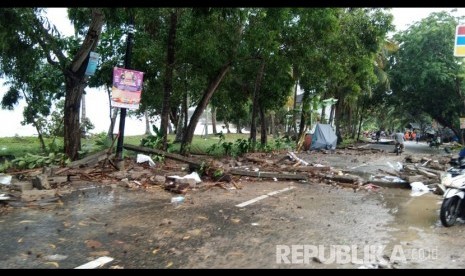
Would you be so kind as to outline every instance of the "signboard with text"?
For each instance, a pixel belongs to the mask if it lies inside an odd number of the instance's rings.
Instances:
[[[138,109],[141,97],[143,78],[143,72],[126,69],[122,68],[114,67],[113,74],[113,81],[111,101],[111,105],[114,107],[126,108],[131,109]]]

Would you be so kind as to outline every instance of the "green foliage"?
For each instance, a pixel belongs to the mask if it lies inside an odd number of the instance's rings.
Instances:
[[[99,146],[100,149],[108,148],[111,146],[112,142],[112,141],[105,132],[101,132],[97,134],[93,136],[93,138],[95,145]]]
[[[251,141],[244,139],[238,139],[234,144],[236,148],[236,154],[240,156],[248,152],[252,149],[252,145]]]
[[[275,149],[277,150],[285,148],[286,149],[291,149],[293,144],[296,144],[289,138],[291,137],[285,136],[287,137],[279,138],[275,139],[274,141],[275,145]]]
[[[44,134],[45,135],[49,137],[63,137],[64,135],[64,126],[63,122],[64,114],[64,101],[63,99],[56,102],[54,107],[55,107],[50,116],[46,117],[41,117],[40,120],[41,120],[43,129],[42,130]]]
[[[251,140],[241,138],[237,139],[233,142],[229,141],[225,141],[225,137],[223,133],[217,135],[221,138],[217,143],[213,144],[206,149],[206,152],[211,155],[218,156],[240,156],[251,151],[253,149],[263,152],[270,152],[281,149],[283,146],[290,149],[290,144],[293,142],[288,139],[284,138],[274,140],[274,144],[267,144],[263,145],[260,143],[254,143],[249,141]]]
[[[389,73],[392,77],[391,85],[393,92],[391,96],[391,104],[396,106],[399,111],[409,116],[415,114],[416,118],[423,113],[428,114],[442,125],[455,129],[456,133],[460,132],[458,118],[463,116],[465,94],[463,92],[465,87],[463,80],[465,69],[462,63],[462,59],[453,56],[454,38],[456,27],[462,18],[456,18],[446,12],[433,13],[426,18],[409,27],[406,31],[397,34],[394,38],[401,47],[392,58],[392,67]]]
[[[50,153],[48,156],[36,155],[28,153],[24,156],[13,159],[11,163],[11,167],[18,169],[31,169],[45,166],[56,165],[62,166],[66,165],[70,163],[70,159],[63,153]]]
[[[79,155],[82,157],[90,153],[110,148],[113,142],[104,131],[90,136],[85,139],[82,139],[82,146],[80,152],[79,150]]]
[[[163,145],[163,136],[160,130],[154,125],[152,125],[152,128],[155,134],[156,135],[148,135],[148,136],[141,139],[141,141],[140,145],[144,147],[147,147],[157,149],[162,149]]]
[[[228,156],[232,155],[233,149],[233,143],[231,142],[223,142],[222,145],[223,151],[224,149],[224,154]]]

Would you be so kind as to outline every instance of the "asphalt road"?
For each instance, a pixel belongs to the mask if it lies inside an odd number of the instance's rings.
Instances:
[[[377,190],[365,189],[358,190],[336,187],[314,180],[307,182],[286,182],[243,179],[241,183],[243,189],[227,190],[218,187],[197,189],[186,194],[184,202],[177,205],[171,203],[172,194],[156,186],[142,190],[131,190],[115,186],[84,186],[71,194],[63,195],[60,203],[37,207],[12,208],[0,215],[0,268],[74,268],[103,257],[111,257],[101,268],[160,268],[164,269],[195,268],[464,268],[465,261],[463,232],[465,225],[461,223],[449,228],[442,227],[437,216],[442,197],[431,193],[418,197],[411,196],[409,189],[387,188]],[[405,152],[420,152],[443,155],[426,145],[407,142]],[[337,155],[327,156],[351,166],[368,167],[369,162],[353,160],[363,156],[354,156],[351,160]],[[397,158],[392,152],[367,158],[380,165]],[[389,149],[394,145],[372,144],[368,146]],[[314,158],[310,153],[306,158]]]

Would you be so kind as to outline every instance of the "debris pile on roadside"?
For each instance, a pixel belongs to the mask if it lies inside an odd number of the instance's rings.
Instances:
[[[385,151],[360,147],[351,147],[330,151],[322,151],[297,154],[293,152],[249,153],[241,157],[218,159],[202,156],[193,156],[187,157],[154,149],[129,145],[123,145],[126,149],[137,153],[137,158],[125,158],[124,163],[124,170],[118,170],[107,150],[101,151],[71,163],[65,167],[48,167],[23,171],[12,171],[0,177],[0,204],[7,204],[13,206],[43,206],[59,202],[61,196],[79,185],[114,185],[131,189],[163,189],[176,194],[184,194],[191,190],[204,190],[217,187],[227,190],[242,189],[243,182],[260,181],[297,181],[307,183],[323,183],[356,191],[363,189],[375,191],[384,186],[408,187],[409,183],[418,182],[438,186],[440,182],[440,175],[447,167],[447,160],[435,160],[408,156],[404,159],[408,164],[389,164],[392,170],[379,169],[380,175],[372,175],[369,179],[365,179],[352,171],[339,168],[325,158],[331,156],[337,156],[337,160],[357,163],[362,158],[370,158]],[[154,162],[149,155],[163,156],[162,162]]]

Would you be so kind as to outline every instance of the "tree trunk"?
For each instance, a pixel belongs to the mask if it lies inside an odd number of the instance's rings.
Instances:
[[[145,124],[145,135],[151,135],[150,120],[150,118],[149,118],[147,110],[145,112],[144,110]]]
[[[177,143],[182,142],[182,138],[184,133],[187,128],[188,114],[188,104],[187,83],[187,77],[186,80],[186,89],[183,96],[181,107],[181,115],[178,122],[178,126],[176,130],[176,134],[175,143]]]
[[[173,73],[175,62],[175,47],[176,35],[178,16],[178,10],[176,9],[170,13],[170,27],[168,35],[167,49],[167,53],[166,68],[164,78],[164,92],[162,109],[161,116],[160,131],[163,138],[163,150],[167,150],[167,131],[169,122],[169,118],[171,95],[173,90],[172,83]]]
[[[312,112],[311,108],[310,107],[310,92],[305,90],[303,96],[302,95],[301,110],[301,118],[300,122],[298,136],[296,137],[301,137],[303,134],[305,130],[305,126],[308,125],[308,114]]]
[[[335,106],[335,122],[337,139],[337,143],[338,145],[343,141],[340,128],[340,123],[342,120],[342,112],[341,112],[343,104],[343,98],[342,98],[338,100]]]
[[[191,118],[184,134],[181,146],[180,152],[184,155],[188,153],[188,146],[191,144],[196,126],[204,110],[207,106],[209,101],[230,68],[232,62],[228,62],[222,66],[219,70],[215,77],[210,81],[208,86],[198,104]]]
[[[170,115],[169,119],[173,126],[177,126],[180,116],[180,112],[178,107],[179,103],[175,102],[177,103],[171,103],[172,106],[170,110]],[[177,129],[177,127],[173,130],[170,123],[168,124],[169,128],[169,134],[174,134]],[[177,107],[173,107],[174,104]]]
[[[211,110],[212,110],[211,113],[212,127],[212,131],[215,136],[217,134],[217,130],[216,125],[217,124],[216,117],[216,107],[212,107]]]
[[[226,121],[224,122],[225,126],[226,129],[228,134],[231,133],[229,126],[229,122]]]
[[[356,141],[360,141],[360,137],[362,124],[363,120],[363,115],[365,107],[365,103],[363,101],[362,106],[360,110],[360,117],[358,126],[357,137]]]
[[[270,114],[270,134],[274,136],[272,137],[276,139],[279,138],[279,133],[276,128],[275,117],[276,116],[275,111],[271,111]]]
[[[250,139],[253,144],[255,144],[256,140],[256,119],[259,107],[260,91],[260,86],[264,72],[265,62],[263,58],[255,81],[253,99],[252,118],[251,122]]]
[[[81,146],[80,119],[80,105],[83,92],[86,85],[84,73],[89,59],[89,53],[96,49],[103,25],[104,21],[104,16],[100,9],[96,8],[93,8],[90,26],[85,38],[69,67],[64,70],[65,76],[66,91],[65,96],[64,119],[64,149],[65,153],[71,160],[75,160],[79,157],[78,152]]]
[[[78,152],[81,148],[81,137],[80,118],[79,114],[80,110],[80,100],[83,91],[85,87],[85,84],[77,84],[72,81],[67,81],[66,84],[65,111],[64,109],[64,140],[65,154],[72,160],[77,160],[79,157]]]
[[[267,143],[267,125],[265,113],[263,106],[260,103],[259,105],[259,111],[261,126],[261,139],[260,141],[262,145],[266,145]]]
[[[332,106],[331,104],[330,115],[329,119],[328,124],[332,125],[334,120],[334,114],[336,105],[335,107],[334,103]]]
[[[242,134],[241,125],[239,119],[236,124],[236,133],[238,134]]]
[[[85,93],[82,94],[81,103],[81,116],[83,122],[86,118],[86,100]]]
[[[107,135],[110,139],[111,140],[113,140],[113,134],[114,128],[116,121],[117,116],[118,114],[119,108],[111,108],[110,111],[110,124]],[[114,112],[111,112],[112,111]]]
[[[82,95],[81,100],[81,138],[85,138],[86,132],[87,131],[86,126],[86,119],[87,121],[86,112],[86,108],[85,91]]]
[[[326,113],[325,115],[326,111],[326,106],[323,105],[320,118],[320,122],[323,124],[327,123],[326,122],[326,118],[325,120]]]
[[[37,120],[33,120],[33,124],[36,129],[40,143],[42,151],[45,153],[47,152],[46,146],[43,138],[43,135],[39,126],[36,121]]]
[[[179,117],[178,120],[178,122],[176,128],[176,133],[175,140],[174,142],[176,143],[181,141],[182,139],[183,128],[184,120],[184,114],[182,109]]]
[[[111,140],[113,140],[113,133],[119,108],[112,108],[111,103],[111,90],[110,86],[106,86],[109,103],[109,107],[110,125],[107,133],[107,137]]]
[[[298,81],[296,81],[294,92],[293,112],[292,117],[293,129],[296,134],[297,132],[297,127],[296,122],[297,116],[296,112],[297,106],[297,95],[298,85]]]

